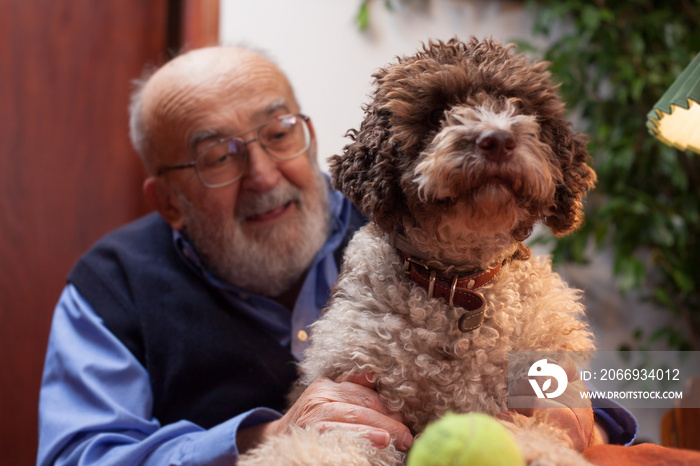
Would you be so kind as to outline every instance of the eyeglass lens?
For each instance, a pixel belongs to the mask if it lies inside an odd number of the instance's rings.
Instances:
[[[224,140],[209,147],[197,157],[197,170],[201,179],[207,186],[214,187],[226,185],[238,179],[245,172],[247,160],[247,144],[257,139],[263,149],[273,158],[279,161],[288,160],[297,156],[306,151],[310,144],[310,132],[304,119],[298,115],[289,115],[272,120],[259,128],[256,139],[245,141],[237,137]]]

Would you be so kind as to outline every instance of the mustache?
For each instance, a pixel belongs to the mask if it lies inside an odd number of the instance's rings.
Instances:
[[[276,208],[294,202],[301,203],[303,196],[302,190],[290,184],[284,183],[263,194],[253,193],[243,193],[242,197],[238,200],[235,215],[236,219],[244,219],[253,216],[259,215]]]

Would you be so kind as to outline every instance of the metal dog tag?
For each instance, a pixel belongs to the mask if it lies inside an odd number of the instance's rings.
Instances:
[[[461,332],[466,333],[474,330],[480,326],[484,322],[485,300],[479,293],[472,292],[470,297],[476,300],[480,301],[480,306],[473,310],[469,310],[461,316],[458,321],[458,328]]]

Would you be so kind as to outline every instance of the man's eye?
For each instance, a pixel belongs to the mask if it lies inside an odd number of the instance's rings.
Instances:
[[[272,134],[268,136],[269,139],[274,140],[281,140],[289,136],[290,132],[291,131],[279,131],[277,132]]]
[[[232,154],[226,153],[219,156],[214,156],[207,158],[204,162],[204,167],[202,168],[209,169],[216,168],[226,164],[229,160]]]

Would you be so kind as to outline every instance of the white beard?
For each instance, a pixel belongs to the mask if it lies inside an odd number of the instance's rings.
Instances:
[[[271,191],[264,194],[245,194],[237,200],[239,207],[233,217],[224,212],[204,212],[194,207],[189,200],[180,194],[186,226],[184,230],[203,262],[217,277],[246,290],[271,297],[279,296],[293,286],[308,269],[316,255],[326,241],[329,227],[328,192],[324,176],[318,171],[315,190],[305,193],[284,179]],[[298,210],[294,216],[264,230],[248,232],[243,228],[243,218],[260,213],[292,201]]]

